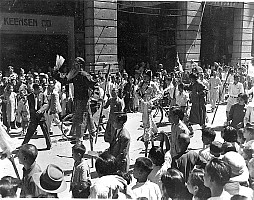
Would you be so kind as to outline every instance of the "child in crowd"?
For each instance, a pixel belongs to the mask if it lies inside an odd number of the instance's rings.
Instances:
[[[133,176],[137,179],[137,183],[132,188],[134,194],[136,198],[142,198],[152,200],[161,200],[161,192],[159,186],[155,183],[151,182],[148,180],[148,176],[151,172],[153,169],[153,164],[151,160],[151,159],[144,157],[140,157],[138,158],[137,158],[135,163],[134,166]]]
[[[170,110],[170,116],[171,120],[173,123],[171,127],[171,136],[170,140],[171,146],[171,154],[172,158],[177,155],[178,151],[177,153],[178,149],[179,149],[177,139],[178,141],[178,137],[181,133],[185,133],[189,135],[190,132],[186,125],[182,122],[183,118],[184,118],[184,114],[181,108],[177,106],[173,106]]]
[[[248,96],[245,94],[240,93],[238,96],[238,103],[235,104],[231,106],[227,120],[229,125],[235,128],[235,129],[242,128],[243,126],[243,122],[246,111],[245,105],[248,103]]]
[[[183,133],[178,136],[178,147],[179,147],[177,156],[173,157],[172,160],[172,167],[179,170],[181,173],[182,171],[185,181],[187,182],[189,174],[195,166],[198,166],[205,167],[205,163],[202,161],[201,161],[200,157],[197,152],[188,150],[188,147],[190,143],[190,138],[188,134],[185,134]]]
[[[211,192],[209,188],[204,185],[204,170],[200,169],[193,169],[189,176],[187,184],[188,191],[193,195],[193,200],[204,200],[208,199],[211,195]]]
[[[228,182],[231,176],[231,170],[230,166],[221,160],[217,158],[213,158],[213,159],[209,161],[205,168],[204,181],[204,185],[209,188],[210,188],[211,192],[211,198],[208,199],[216,199],[220,200],[226,199],[230,199],[231,195],[227,192],[224,189],[225,184]]]
[[[124,108],[124,104],[122,100],[118,96],[118,90],[115,88],[113,88],[111,94],[111,96],[113,97],[109,98],[104,107],[104,109],[107,109],[110,105],[110,111],[108,120],[105,132],[104,137],[105,142],[107,142],[111,143],[114,137],[115,129],[114,130],[113,124],[116,119],[116,112],[122,112]]]
[[[39,173],[41,172],[41,168],[36,164],[36,160],[38,153],[37,147],[31,144],[23,144],[20,148],[18,154],[19,163],[24,166],[23,169],[23,176],[21,184],[21,190],[20,197],[23,198],[28,197],[32,198],[40,196],[39,195],[44,193],[36,185],[32,177],[34,173]]]
[[[30,118],[29,107],[27,98],[27,94],[26,90],[21,90],[20,93],[20,99],[18,103],[17,110],[17,122],[21,123],[22,130],[22,134],[25,135],[27,131],[29,123]]]
[[[74,165],[71,179],[70,188],[71,192],[72,190],[72,196],[75,198],[88,198],[90,194],[91,179],[90,174],[90,168],[85,158],[84,157],[86,150],[85,146],[81,143],[76,143],[72,148],[72,154],[74,161]]]
[[[237,142],[238,134],[237,136],[237,131],[234,127],[228,126],[227,126],[223,129],[222,133],[222,137],[224,140],[224,142],[229,142],[233,144],[234,145],[237,152],[240,152],[240,147]]]
[[[17,190],[16,186],[15,186],[10,182],[7,180],[0,180],[0,198],[17,198],[16,192]]]
[[[176,96],[176,105],[180,106],[180,107],[185,115],[187,114],[188,107],[189,97],[187,92],[185,90],[184,92],[184,87],[183,83],[179,83],[178,85],[178,89],[179,91],[177,95]]]
[[[161,177],[160,171],[162,166],[164,162],[164,154],[162,149],[161,148],[161,147],[154,146],[150,149],[148,157],[152,160],[153,164],[153,169],[149,175],[148,178],[148,180],[157,184],[161,187],[159,188],[162,189],[161,186]]]
[[[210,152],[212,156],[212,158],[216,157],[217,158],[221,158],[222,150],[222,143],[218,141],[213,141],[210,146]]]
[[[214,140],[216,136],[216,135],[215,131],[210,128],[203,128],[202,131],[202,141],[205,148],[199,152],[199,154],[202,160],[207,162],[211,160],[212,158],[212,156],[210,152],[210,146],[211,144]]]
[[[161,177],[163,194],[162,193],[163,199],[180,200],[188,200],[192,199],[192,195],[188,192],[183,175],[179,170],[173,168],[169,168],[165,173],[163,173]]]

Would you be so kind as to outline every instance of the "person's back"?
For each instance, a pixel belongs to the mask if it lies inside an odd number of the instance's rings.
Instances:
[[[180,134],[178,138],[179,148],[180,146],[180,152],[176,155],[178,156],[173,157],[172,162],[172,167],[177,169],[181,172],[183,173],[185,181],[187,182],[189,174],[196,165],[201,165],[203,168],[205,165],[206,164],[202,161],[201,161],[200,157],[197,152],[187,150],[188,146],[190,142],[190,138],[189,135],[185,134]]]

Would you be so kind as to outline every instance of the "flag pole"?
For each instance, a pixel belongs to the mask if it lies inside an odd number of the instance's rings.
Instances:
[[[12,164],[13,167],[18,179],[21,181],[21,179],[18,172],[14,159],[14,157],[12,155],[8,158]]]

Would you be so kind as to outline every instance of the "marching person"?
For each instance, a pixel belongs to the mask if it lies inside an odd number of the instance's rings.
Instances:
[[[85,63],[84,59],[78,56],[74,61],[71,71],[64,77],[60,77],[59,67],[54,67],[53,77],[59,81],[63,84],[68,83],[73,83],[74,87],[74,114],[72,127],[70,133],[75,143],[82,140],[85,132],[88,128],[90,136],[94,136],[96,131],[92,117],[90,106],[88,103],[89,97],[89,89],[91,88],[93,89],[96,82],[92,78],[88,72],[84,71]]]
[[[219,89],[221,88],[222,84],[220,79],[216,71],[213,71],[209,81],[210,100],[212,109],[211,108],[211,112],[213,112],[215,108],[216,104],[216,103],[219,99]]]
[[[48,102],[47,98],[45,94],[41,93],[39,85],[35,83],[34,85],[33,83],[33,93],[32,93],[27,97],[28,101],[30,116],[30,121],[27,132],[23,141],[22,145],[28,143],[34,134],[38,126],[39,124],[40,126],[46,141],[48,151],[51,147],[51,141],[46,123],[46,119],[45,118],[44,113],[48,108]]]

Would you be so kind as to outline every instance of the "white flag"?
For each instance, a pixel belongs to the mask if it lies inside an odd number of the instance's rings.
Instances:
[[[65,60],[62,56],[57,55],[56,58],[56,64],[54,68],[54,70],[59,70],[59,69],[63,64]]]
[[[6,154],[8,158],[11,156],[12,151],[14,151],[18,145],[17,146],[17,141],[13,138],[10,137],[7,133],[2,124],[0,124],[0,149],[2,149],[2,154]]]

